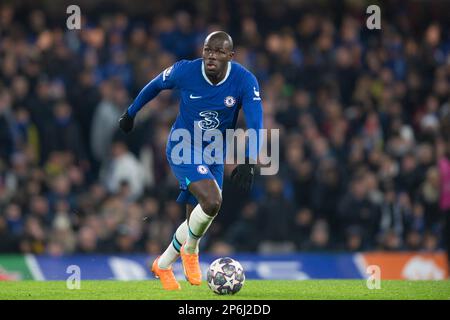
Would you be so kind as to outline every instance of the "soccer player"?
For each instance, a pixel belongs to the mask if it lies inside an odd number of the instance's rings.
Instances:
[[[204,42],[202,58],[190,61],[181,60],[165,70],[144,87],[119,120],[120,128],[127,133],[131,131],[134,125],[134,119],[138,111],[162,90],[169,89],[179,89],[181,98],[178,115],[169,135],[166,151],[167,158],[173,172],[179,182],[181,192],[176,202],[186,204],[187,218],[177,229],[170,244],[163,254],[153,262],[152,271],[161,282],[165,290],[179,290],[180,286],[172,272],[172,265],[180,255],[186,279],[193,285],[200,285],[202,277],[198,257],[199,241],[208,229],[220,209],[222,201],[221,193],[224,170],[223,162],[210,164],[205,163],[179,164],[171,155],[175,142],[169,138],[178,129],[188,130],[193,137],[194,130],[200,128],[203,132],[217,128],[225,137],[225,130],[235,128],[239,111],[242,107],[248,129],[254,129],[258,133],[262,130],[263,114],[258,82],[254,75],[237,62],[232,61],[234,55],[232,38],[226,32],[217,31],[208,35]],[[246,152],[246,162],[237,166],[231,174],[232,182],[246,192],[252,187],[257,156],[261,144],[260,135],[257,134],[257,148],[248,148]],[[192,152],[197,152],[194,147],[192,142]]]

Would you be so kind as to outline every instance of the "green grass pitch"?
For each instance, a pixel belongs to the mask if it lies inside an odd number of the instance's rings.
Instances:
[[[92,281],[86,280],[81,282],[81,289],[68,290],[65,281],[34,281],[0,282],[0,300],[22,299],[57,300],[71,299],[80,300],[106,300],[110,299],[155,300],[261,300],[269,299],[278,300],[336,300],[371,299],[406,300],[415,299],[450,300],[450,281],[403,281],[385,280],[381,282],[381,288],[369,290],[364,280],[314,280],[290,281],[248,280],[240,292],[232,296],[220,296],[215,294],[210,290],[205,282],[200,286],[192,286],[185,281],[181,281],[182,290],[177,292],[169,292],[162,290],[160,283],[156,280],[144,281]]]

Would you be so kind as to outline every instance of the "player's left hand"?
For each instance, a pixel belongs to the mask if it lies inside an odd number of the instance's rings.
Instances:
[[[134,125],[134,118],[129,115],[127,109],[124,114],[119,118],[119,127],[126,133],[130,132],[133,129]]]
[[[231,179],[234,184],[239,187],[242,191],[246,192],[250,191],[253,185],[254,176],[255,170],[255,165],[246,163],[247,164],[241,164],[236,167],[232,172],[231,175]]]

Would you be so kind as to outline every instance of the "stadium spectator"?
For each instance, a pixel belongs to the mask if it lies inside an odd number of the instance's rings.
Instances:
[[[310,238],[313,225],[315,218],[311,209],[307,208],[302,208],[296,212],[293,230],[293,239],[295,243],[298,250],[302,250]]]
[[[294,246],[292,234],[292,224],[294,212],[292,203],[283,190],[283,183],[280,178],[274,176],[267,179],[266,186],[266,193],[260,202],[258,216],[259,216],[258,220],[260,228],[260,236],[263,240],[260,244],[260,250],[264,252],[277,251],[283,250],[290,251]]]
[[[100,90],[102,99],[95,109],[92,121],[91,132],[91,151],[97,161],[104,161],[108,157],[114,133],[117,128],[117,117],[120,116],[120,106],[114,102],[114,91],[115,89],[113,81],[105,81],[100,84]]]
[[[319,252],[327,252],[335,249],[330,242],[330,236],[329,232],[328,223],[324,220],[317,220],[312,227],[310,238],[306,243],[302,250],[308,251]]]
[[[43,157],[44,161],[47,160],[49,155],[55,151],[70,152],[80,161],[88,159],[85,151],[85,147],[82,142],[80,129],[72,115],[72,107],[65,101],[60,101],[54,105],[52,120],[48,121],[46,124],[42,134],[43,136],[42,141]]]
[[[104,185],[109,192],[116,194],[120,192],[120,191],[128,193],[127,196],[130,200],[134,200],[141,196],[144,188],[141,170],[142,170],[140,163],[132,153],[128,151],[127,145],[120,141],[115,141],[111,147],[111,158],[104,162],[101,169],[100,178],[103,181]]]
[[[256,203],[250,202],[244,206],[239,217],[228,230],[223,239],[237,251],[244,252],[253,252],[257,251],[260,242],[261,236],[259,230],[260,223],[258,215],[258,207]]]
[[[13,120],[11,112],[11,99],[10,94],[4,89],[0,91],[0,154],[1,158],[8,162],[10,157],[15,150],[15,147],[13,133]]]
[[[19,251],[19,241],[18,237],[14,236],[11,231],[10,231],[5,217],[1,216],[0,217],[0,252],[5,253],[14,253]]]
[[[442,133],[444,137],[444,151],[442,156],[439,160],[438,164],[440,180],[440,195],[439,204],[441,213],[443,216],[444,224],[443,233],[442,231],[444,246],[447,251],[447,257],[450,263],[450,137],[450,113],[447,113],[442,120]]]

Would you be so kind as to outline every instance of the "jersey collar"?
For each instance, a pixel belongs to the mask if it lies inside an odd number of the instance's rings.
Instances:
[[[210,81],[205,72],[204,63],[202,60],[201,67],[202,74],[205,80],[212,86],[218,86],[224,83],[227,79],[230,73],[232,64],[230,63],[232,62],[228,62],[226,75],[225,75],[224,79],[220,81],[220,82],[215,85]]]

